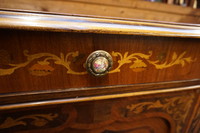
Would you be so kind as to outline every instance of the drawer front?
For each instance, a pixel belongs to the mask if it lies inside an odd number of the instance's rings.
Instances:
[[[167,81],[179,80],[200,79],[200,60],[199,56],[200,50],[199,39],[159,37],[123,35],[111,35],[91,34],[69,33],[38,32],[28,31],[19,31],[1,30],[0,34],[1,38],[0,53],[0,92],[2,93],[47,90],[53,90],[70,88],[99,86],[118,85]],[[113,61],[113,67],[107,75],[100,77],[95,77],[87,73],[85,67],[85,63],[88,55],[97,50],[104,50],[111,54]]]
[[[52,133],[67,133],[65,132],[74,133],[142,133],[188,133],[189,129],[195,131],[192,133],[197,133],[199,125],[193,127],[189,125],[191,125],[191,121],[198,120],[193,114],[198,114],[199,110],[198,106],[199,92],[198,90],[191,90],[187,91],[182,91],[170,93],[149,95],[143,96],[125,97],[112,99],[102,100],[83,102],[63,104],[53,105],[48,105],[40,107],[28,108],[24,108],[12,110],[0,111],[1,115],[0,124],[0,132],[5,133],[9,133],[14,131],[17,133],[41,133],[45,132]]]

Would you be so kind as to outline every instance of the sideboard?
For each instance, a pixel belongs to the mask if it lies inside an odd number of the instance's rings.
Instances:
[[[200,25],[196,24],[176,23],[113,18],[50,13],[42,13],[26,11],[0,10],[0,133],[112,133],[200,133],[200,68]],[[90,68],[91,66],[102,65],[98,59],[109,59],[98,56],[105,55],[98,52],[100,50],[110,55],[109,60],[104,61],[104,66],[100,71],[93,67],[91,70],[97,72],[101,71],[101,75],[91,73]],[[110,68],[104,74],[104,68],[107,64],[105,63],[110,63]],[[95,60],[92,62],[88,56],[95,52],[91,57]],[[94,63],[88,65],[88,62]]]

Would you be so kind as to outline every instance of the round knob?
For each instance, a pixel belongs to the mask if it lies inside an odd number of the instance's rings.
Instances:
[[[102,76],[108,73],[109,71],[112,67],[113,63],[111,55],[107,52],[102,50],[99,50],[94,52],[89,55],[86,61],[86,68],[89,73],[95,76]]]

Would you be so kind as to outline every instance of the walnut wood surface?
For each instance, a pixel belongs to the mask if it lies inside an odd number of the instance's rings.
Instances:
[[[199,39],[199,25],[151,22],[143,21],[119,20],[109,18],[98,18],[45,14],[26,13],[22,12],[0,11],[0,110],[0,133],[41,133],[45,132],[52,133],[159,133],[199,133],[199,120],[200,60],[199,56],[200,50]],[[85,60],[89,54],[96,50],[104,50],[108,52],[112,55],[114,63],[113,69],[106,76],[100,77],[94,77],[88,74],[84,67]],[[127,30],[124,26],[134,26],[135,29]],[[146,27],[142,31],[138,33],[136,28]],[[124,29],[111,29],[117,25]],[[86,33],[73,33],[76,32],[82,32],[81,27]],[[90,24],[94,26],[89,28]],[[162,29],[168,29],[167,32]],[[33,21],[33,17],[37,18]]]
[[[48,106],[32,108],[29,108],[14,110],[1,111],[0,128],[0,132],[7,132],[9,133],[13,131],[21,133],[40,133],[44,132],[55,133],[63,133],[67,132],[74,133],[116,133],[120,132],[123,133],[147,133],[186,133],[186,126],[190,120],[190,115],[193,110],[197,101],[198,93],[194,89],[189,91],[182,91],[170,93],[150,95],[146,96],[138,96],[105,100],[75,103],[58,105],[54,106]]]
[[[0,76],[1,89],[0,90],[1,93],[18,92],[28,91],[51,90],[82,87],[87,87],[115,85],[121,85],[141,83],[149,83],[167,81],[182,80],[199,79],[200,74],[199,69],[199,64],[200,60],[199,56],[200,50],[199,39],[181,38],[150,37],[146,36],[107,35],[93,34],[67,33],[38,32],[10,30],[1,30],[0,37],[1,35],[1,68],[8,69],[13,66],[6,66],[9,64],[19,64],[27,61],[27,58],[24,54],[24,50],[28,50],[28,55],[33,55],[39,53],[49,53],[60,57],[61,52],[65,55],[70,52],[78,51],[80,55],[75,58],[70,56],[68,60],[71,62],[70,69],[76,72],[85,72],[84,64],[88,55],[94,51],[99,49],[104,50],[110,53],[114,52],[120,52],[123,56],[127,51],[129,54],[138,53],[142,53],[149,56],[149,51],[152,51],[152,55],[149,59],[153,61],[160,60],[162,65],[166,60],[168,65],[172,60],[175,51],[177,58],[183,53],[185,53],[184,57],[190,57],[193,61],[189,63],[186,61],[183,67],[180,61],[177,65],[162,69],[156,69],[155,66],[148,64],[147,60],[144,60],[143,65],[139,64],[136,68],[130,68],[130,66],[134,64],[134,57],[129,64],[125,64],[120,68],[120,72],[110,73],[102,77],[94,77],[86,73],[83,75],[70,74],[68,69],[61,65],[55,63],[51,59],[48,65],[38,65],[38,61],[43,61],[46,57],[46,56],[33,60],[25,66],[15,70],[10,74]],[[119,57],[113,57],[114,61],[113,71],[118,65]],[[40,72],[42,73],[44,69],[48,69],[50,72],[44,72],[45,75],[34,75]],[[147,67],[142,68],[144,63],[146,63]],[[139,72],[137,67],[141,66]]]
[[[52,98],[51,94],[47,95],[46,96],[41,94],[41,96],[45,96],[43,98],[43,101],[39,101],[42,99],[35,97],[35,99],[31,101],[34,101],[32,102],[28,102],[30,99],[25,100],[23,101],[27,101],[23,103],[9,104],[1,105],[0,108],[0,110],[7,110],[20,108],[24,108],[40,106],[53,105],[57,105],[67,103],[83,102],[88,101],[94,101],[108,99],[122,98],[134,96],[144,96],[152,94],[161,94],[171,92],[176,92],[192,90],[198,91],[200,87],[199,85],[195,86],[183,87],[178,88],[162,89],[158,90],[142,91],[125,93],[106,95],[100,95],[85,97],[84,96],[78,97],[79,94],[75,97],[63,99],[48,100],[44,100],[46,98]],[[23,96],[19,99],[23,100],[24,97],[25,98],[29,98],[25,96]],[[15,103],[16,102],[21,100],[17,100],[15,97],[13,99],[16,99]],[[199,102],[195,105],[199,106]],[[83,91],[79,92],[82,93],[86,93]],[[133,89],[131,86],[130,89]],[[62,98],[62,95],[61,96]]]
[[[194,133],[192,132],[196,133],[200,132],[200,103],[199,105],[200,101],[200,96],[198,96],[197,101],[197,103],[191,116],[192,119],[191,120],[190,124],[188,124],[186,132],[189,132]]]
[[[0,105],[15,104],[22,103],[33,102],[49,100],[63,99],[67,99],[66,100],[62,102],[72,102],[76,99],[76,101],[83,98],[90,100],[90,97],[102,96],[107,95],[109,99],[109,95],[111,95],[110,99],[111,97],[112,99],[112,95],[123,94],[134,93],[130,95],[136,95],[158,93],[164,93],[168,91],[182,91],[183,89],[187,90],[197,88],[200,83],[200,80],[188,80],[186,81],[174,81],[168,82],[150,83],[142,84],[122,85],[108,86],[102,87],[82,88],[74,88],[59,90],[55,90],[47,91],[49,90],[43,91],[26,92],[16,93],[10,93],[2,95],[0,95]],[[53,102],[51,101],[47,101],[46,104],[51,103]],[[1,110],[5,107],[0,107]],[[74,99],[74,100],[68,100],[70,99]],[[32,106],[34,105],[29,104]]]

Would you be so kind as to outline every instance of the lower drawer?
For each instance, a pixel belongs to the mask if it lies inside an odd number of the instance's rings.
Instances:
[[[199,95],[199,89],[197,88],[191,90],[167,93],[163,94],[156,94],[126,97],[125,93],[124,96],[125,97],[100,100],[94,100],[83,102],[73,102],[64,104],[50,105],[34,107],[24,108],[20,108],[12,110],[0,110],[0,132],[3,133],[45,133],[43,132],[52,133],[189,133],[187,132],[196,133],[199,131],[199,110],[200,110],[198,106],[200,98]]]

